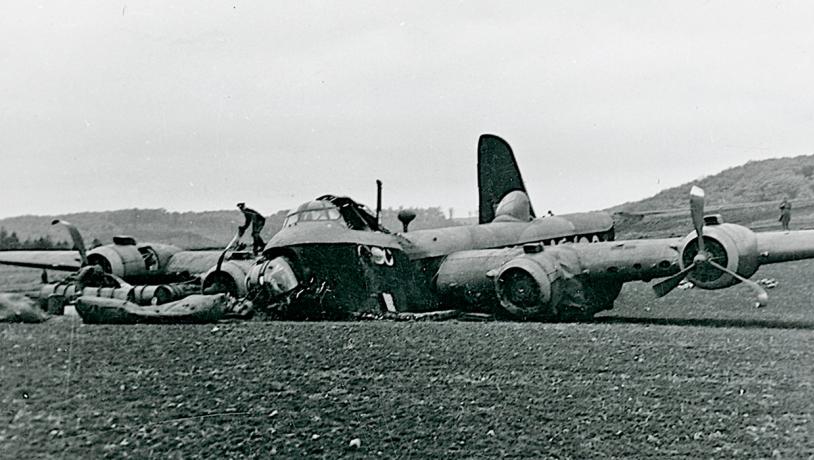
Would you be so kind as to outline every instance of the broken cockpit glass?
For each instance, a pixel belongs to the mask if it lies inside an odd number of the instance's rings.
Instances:
[[[377,221],[372,212],[365,206],[347,197],[338,197],[331,195],[324,195],[315,200],[304,203],[288,214],[284,223],[284,228],[291,227],[303,222],[332,221],[342,222],[346,226],[352,230],[373,231],[386,231]]]
[[[284,227],[290,227],[302,222],[325,221],[337,221],[341,219],[341,215],[338,208],[331,203],[324,201],[316,200],[304,204],[300,206],[295,210],[289,213],[284,223]]]

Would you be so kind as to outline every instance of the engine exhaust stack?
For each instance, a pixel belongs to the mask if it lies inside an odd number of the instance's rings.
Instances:
[[[382,199],[382,181],[377,179],[376,181],[377,189],[377,195],[376,216],[376,221],[377,225],[381,226],[381,221]]]

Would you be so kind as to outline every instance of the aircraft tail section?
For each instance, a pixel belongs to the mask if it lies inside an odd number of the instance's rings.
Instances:
[[[512,150],[508,143],[500,137],[489,134],[480,135],[478,146],[478,177],[479,199],[479,224],[488,223],[495,219],[495,211],[503,198],[511,192],[518,191],[527,192]],[[530,203],[529,210],[531,218],[536,217]]]

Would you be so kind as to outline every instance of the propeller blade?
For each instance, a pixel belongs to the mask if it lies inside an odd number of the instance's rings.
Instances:
[[[692,222],[698,237],[698,244],[699,252],[705,252],[703,235],[705,194],[704,190],[697,186],[693,186],[690,192],[690,206]]]
[[[655,293],[658,298],[662,297],[677,287],[690,271],[695,268],[695,262],[686,267],[678,273],[655,284],[652,287]]]
[[[757,297],[757,307],[765,307],[768,303],[768,294],[763,288],[756,283],[746,278],[745,278],[723,266],[711,260],[707,262],[712,266],[736,278],[751,288],[755,293]]]
[[[52,225],[62,224],[67,228],[73,241],[74,246],[80,255],[81,262],[81,266],[83,267],[88,265],[88,262],[86,254],[86,249],[81,235],[77,228],[69,222],[60,219],[56,219],[52,221]]]
[[[228,251],[233,250],[240,238],[239,230],[233,238],[227,245],[222,252],[219,257],[216,266],[216,272],[220,272],[227,253]]]

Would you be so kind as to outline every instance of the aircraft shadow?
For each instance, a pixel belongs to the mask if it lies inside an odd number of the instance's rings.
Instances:
[[[806,321],[793,321],[758,319],[729,319],[707,318],[656,318],[636,317],[613,316],[609,317],[601,317],[593,318],[592,323],[615,324],[633,324],[656,325],[689,326],[722,328],[727,327],[750,328],[789,329],[810,330],[814,330],[814,322]]]

